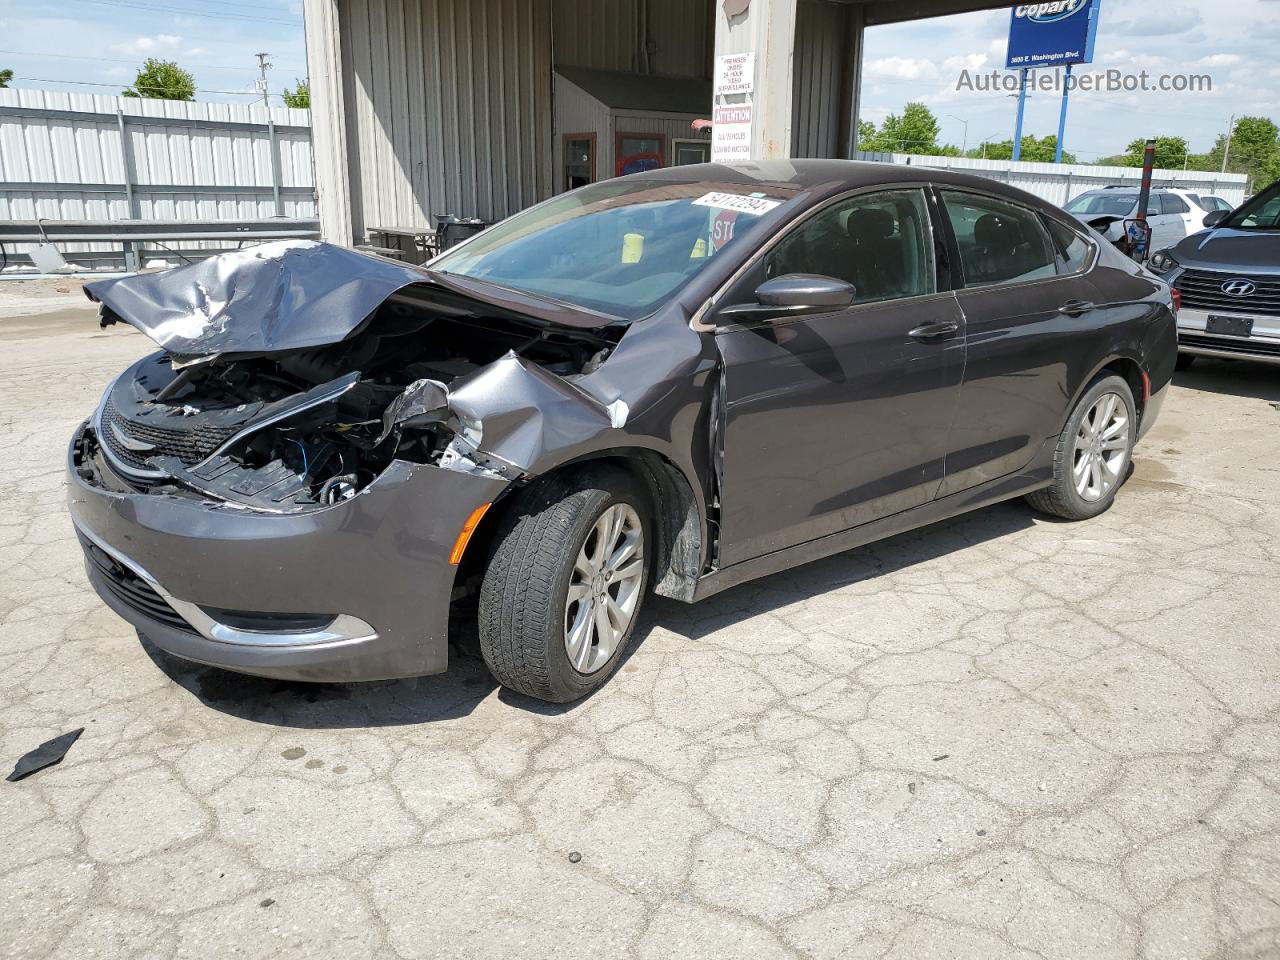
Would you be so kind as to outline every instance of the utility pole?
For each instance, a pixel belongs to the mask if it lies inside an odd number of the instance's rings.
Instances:
[[[1224,149],[1224,154],[1222,162],[1221,173],[1225,173],[1227,169],[1228,158],[1234,129],[1234,114],[1232,114],[1229,120],[1228,133]]]
[[[963,141],[961,150],[963,155],[967,148],[967,134],[969,122],[955,115],[944,115],[950,118],[958,121],[963,124]]]
[[[269,53],[263,52],[255,54],[259,61],[259,78],[256,82],[257,89],[261,93],[264,107],[269,107],[269,100],[267,76],[267,70],[272,67],[271,63],[268,61]]]

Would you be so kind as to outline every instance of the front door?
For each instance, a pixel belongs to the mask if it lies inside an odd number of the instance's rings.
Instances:
[[[727,565],[830,534],[928,502],[939,486],[963,369],[963,325],[954,294],[938,291],[931,226],[924,191],[910,189],[861,194],[826,206],[791,231],[731,291],[725,303],[753,302],[755,288],[769,277],[793,273],[821,274],[849,281],[856,287],[854,306],[829,313],[722,328],[716,334],[723,365],[720,561]]]

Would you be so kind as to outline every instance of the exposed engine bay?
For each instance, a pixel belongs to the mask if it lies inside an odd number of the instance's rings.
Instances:
[[[292,349],[187,353],[170,348],[142,359],[111,384],[93,420],[77,467],[87,480],[122,492],[143,490],[193,496],[281,513],[313,509],[355,497],[394,460],[492,471],[513,479],[519,468],[481,452],[483,424],[466,416],[464,403],[450,404],[451,394],[502,361],[544,377],[567,378],[563,389],[572,390],[572,379],[600,366],[620,336],[623,328],[567,326],[506,310],[423,280],[419,279],[384,298],[345,338],[329,344]],[[103,324],[120,320],[104,295]],[[153,329],[143,330],[166,346]]]

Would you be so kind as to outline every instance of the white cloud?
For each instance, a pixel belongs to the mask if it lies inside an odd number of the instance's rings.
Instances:
[[[965,55],[953,56],[943,61],[943,69],[950,72],[957,72],[964,69],[973,70],[979,70],[988,64],[989,58],[986,53],[973,53]]]
[[[1243,63],[1243,57],[1238,54],[1230,53],[1217,53],[1206,56],[1194,61],[1194,65],[1199,66],[1234,66]]]
[[[890,56],[871,61],[864,68],[866,73],[871,76],[905,80],[930,79],[937,76],[937,69],[933,62],[923,59]]]
[[[116,44],[116,49],[126,52],[139,52],[148,53],[163,50],[174,50],[180,45],[182,37],[175,35],[162,33],[152,36],[140,36],[125,44]]]

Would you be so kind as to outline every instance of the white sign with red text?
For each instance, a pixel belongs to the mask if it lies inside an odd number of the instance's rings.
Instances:
[[[752,120],[752,105],[748,104],[716,105],[713,110],[713,119],[711,153],[711,163],[739,163],[751,161]]]

